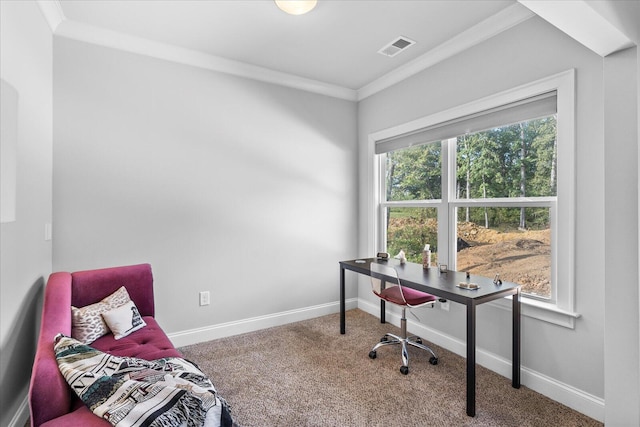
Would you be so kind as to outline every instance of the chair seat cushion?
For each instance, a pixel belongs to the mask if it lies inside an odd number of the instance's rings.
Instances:
[[[91,346],[101,351],[118,356],[124,356],[135,357],[148,360],[153,360],[168,357],[182,357],[181,353],[174,347],[169,339],[153,317],[149,316],[143,316],[146,326],[141,329],[136,331],[125,337],[118,340],[110,333],[96,340]]]
[[[411,288],[396,286],[384,289],[378,296],[386,301],[399,305],[405,305],[414,306],[437,300],[436,297],[430,294],[426,293]],[[404,300],[402,295],[402,294],[404,294]]]

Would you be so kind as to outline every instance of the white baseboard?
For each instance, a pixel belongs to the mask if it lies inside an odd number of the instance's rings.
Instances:
[[[240,334],[259,330],[318,317],[339,312],[340,308],[338,300],[334,302],[262,316],[214,325],[168,334],[169,338],[175,347],[180,347]],[[357,308],[358,302],[357,298],[346,299],[346,309],[348,310]]]
[[[9,422],[8,427],[24,427],[30,415],[29,411],[28,392],[24,397],[21,403],[16,412],[12,418]]]
[[[560,403],[601,422],[604,422],[605,408],[604,399],[597,397],[526,367],[521,366],[521,384]],[[408,331],[452,352],[466,358],[466,342],[413,321],[408,318],[407,323]],[[507,378],[511,378],[511,361],[480,348],[476,348],[476,362],[481,365]],[[358,298],[357,304],[358,308],[379,318],[381,306]],[[387,310],[384,318],[387,322],[400,327],[400,314]]]

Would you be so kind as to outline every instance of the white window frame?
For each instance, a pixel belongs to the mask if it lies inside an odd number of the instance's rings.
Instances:
[[[452,187],[455,182],[455,156],[447,156],[452,144],[452,140],[442,142],[443,157],[449,160],[442,165],[443,199],[423,201],[384,202],[384,190],[383,155],[375,155],[375,143],[414,132],[454,119],[494,108],[551,91],[556,91],[557,101],[557,157],[558,161],[557,198],[518,199],[519,206],[541,206],[550,208],[550,220],[552,224],[552,266],[553,294],[551,300],[546,301],[522,295],[523,315],[573,329],[579,314],[575,312],[575,91],[575,69],[561,73],[406,123],[373,133],[369,135],[368,154],[370,169],[370,221],[371,227],[368,246],[371,253],[376,253],[386,247],[386,236],[384,232],[384,209],[391,206],[414,207],[438,207],[438,248],[449,248],[438,253],[440,263],[451,265],[448,261],[456,259],[456,249],[451,236],[457,235],[455,216],[456,208],[474,203],[479,206],[483,205],[482,201],[455,201]],[[511,311],[511,302],[499,300],[489,304]],[[493,199],[486,202],[494,207],[501,204],[500,200]],[[504,205],[513,207],[513,200],[505,200]]]

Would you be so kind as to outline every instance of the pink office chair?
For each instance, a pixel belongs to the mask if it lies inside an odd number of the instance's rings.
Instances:
[[[370,275],[373,293],[380,298],[386,301],[397,305],[402,308],[401,326],[401,336],[388,333],[383,336],[379,343],[376,344],[369,353],[369,357],[374,360],[377,356],[377,349],[383,346],[400,344],[402,351],[402,358],[403,364],[400,369],[400,372],[405,375],[409,374],[407,344],[428,351],[432,355],[428,361],[433,365],[438,364],[438,359],[433,351],[428,347],[424,345],[419,337],[413,336],[407,337],[406,316],[406,308],[415,308],[430,305],[433,307],[437,298],[433,295],[410,288],[401,285],[396,269],[390,266],[385,265],[372,262],[370,266],[371,271]]]

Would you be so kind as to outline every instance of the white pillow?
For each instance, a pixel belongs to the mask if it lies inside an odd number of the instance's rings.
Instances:
[[[130,301],[119,307],[113,309],[101,314],[109,328],[112,332],[116,340],[120,339],[142,328],[146,325],[133,301]]]

